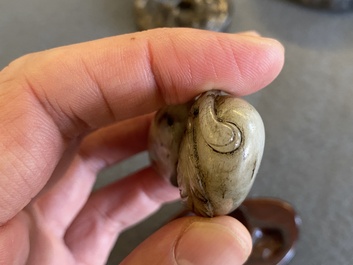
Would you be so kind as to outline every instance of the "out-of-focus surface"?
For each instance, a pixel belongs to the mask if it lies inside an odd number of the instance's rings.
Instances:
[[[264,121],[267,136],[264,157],[251,196],[278,197],[291,203],[298,210],[303,222],[296,255],[291,265],[341,265],[351,264],[353,248],[353,156],[353,13],[332,13],[306,8],[284,0],[235,0],[234,18],[230,28],[231,32],[255,30],[266,36],[277,38],[283,43],[286,49],[286,62],[282,73],[267,89],[246,98],[258,109]],[[86,0],[69,1],[19,0],[20,1],[2,0],[0,4],[0,68],[4,67],[12,60],[24,54],[63,45],[136,31],[132,0],[104,0],[100,1]],[[117,264],[141,241],[181,209],[180,203],[165,206],[157,215],[121,235],[107,264]],[[149,162],[145,153],[136,158],[102,173],[97,183],[97,187],[140,168]]]

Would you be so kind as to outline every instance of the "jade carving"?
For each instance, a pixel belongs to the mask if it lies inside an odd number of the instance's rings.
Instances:
[[[256,109],[244,100],[229,95],[225,95],[218,91],[208,91],[187,104],[174,106],[167,106],[158,111],[150,128],[149,151],[152,162],[159,173],[179,187],[181,197],[190,210],[199,215],[210,217],[228,214],[240,205],[247,195],[254,181],[259,168],[263,153],[265,137],[263,122]]]

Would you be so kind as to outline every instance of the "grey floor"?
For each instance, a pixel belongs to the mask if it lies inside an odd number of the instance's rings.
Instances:
[[[234,18],[230,31],[258,30],[261,34],[281,40],[286,48],[286,61],[282,74],[266,89],[247,98],[261,113],[265,124],[267,137],[264,158],[254,187],[251,192],[251,196],[268,196],[281,198],[291,203],[299,212],[303,222],[296,255],[291,265],[352,265],[353,241],[353,106],[353,13],[330,13],[304,8],[289,1],[281,0],[236,0]],[[75,0],[48,1],[42,0],[1,0],[0,5],[0,69],[12,60],[26,53],[93,39],[135,31],[135,27],[131,0]],[[119,239],[107,264],[117,264],[125,256],[142,240],[182,208],[179,203],[166,206],[158,213],[139,225],[125,232]],[[102,173],[97,184],[97,187],[138,169],[149,162],[145,153],[128,162]]]

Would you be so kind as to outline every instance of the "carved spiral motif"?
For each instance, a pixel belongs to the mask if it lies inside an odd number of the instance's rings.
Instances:
[[[209,217],[228,214],[241,204],[248,193],[253,183],[261,162],[264,145],[264,129],[261,117],[251,105],[242,99],[224,95],[216,91],[211,91],[203,94],[194,101],[184,105],[168,106],[162,109],[157,113],[150,132],[150,144],[149,148],[151,160],[159,173],[179,186],[181,197],[189,208],[197,214]]]

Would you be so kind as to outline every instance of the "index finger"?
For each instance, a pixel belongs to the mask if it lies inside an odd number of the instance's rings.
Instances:
[[[58,48],[26,57],[24,61],[23,82],[30,88],[64,134],[71,132],[79,120],[89,127],[97,128],[112,122],[154,111],[163,104],[175,104],[184,102],[206,90],[217,88],[240,96],[252,93],[268,84],[277,76],[283,65],[283,47],[275,40],[245,35],[227,34],[187,29],[159,29],[104,39],[87,43]],[[74,132],[80,131],[88,128],[74,128]]]

